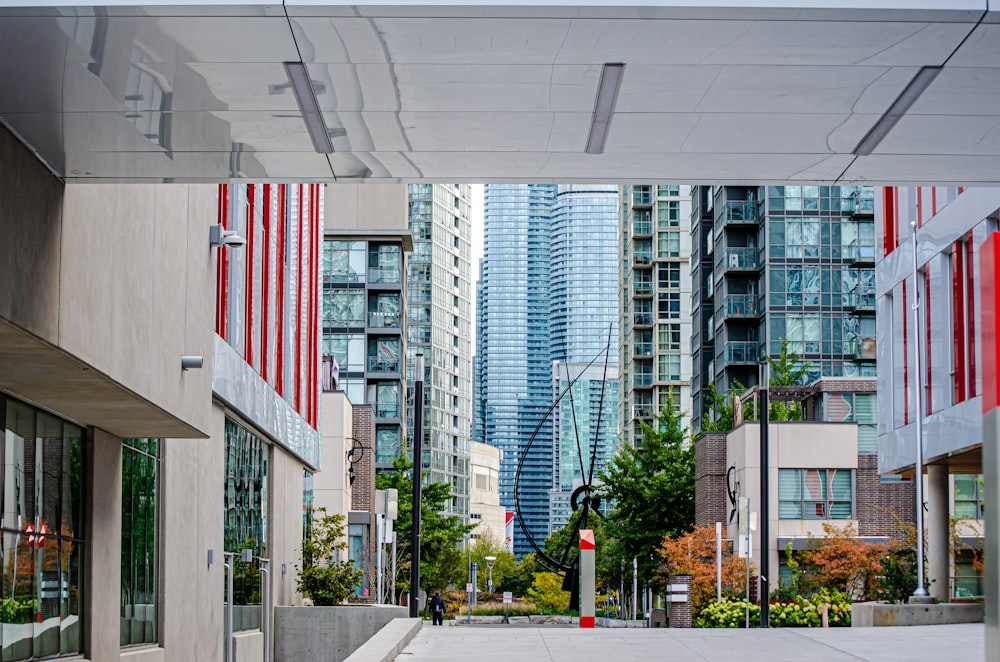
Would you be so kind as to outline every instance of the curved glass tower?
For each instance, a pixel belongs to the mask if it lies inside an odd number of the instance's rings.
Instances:
[[[481,392],[482,441],[501,449],[503,455],[500,473],[501,504],[509,510],[514,511],[514,479],[517,466],[535,428],[551,403],[551,376],[549,334],[549,289],[551,212],[557,189],[554,185],[491,185],[485,186],[485,235],[477,339],[481,346],[478,387]],[[546,537],[548,528],[548,493],[552,484],[552,454],[551,419],[547,419],[525,459],[519,493],[523,521],[514,528],[514,552],[520,557],[532,550],[521,530],[525,527],[539,543]]]
[[[553,388],[552,399],[556,398],[576,380],[571,392],[560,401],[553,412],[553,450],[549,532],[555,531],[566,524],[571,514],[570,500],[573,491],[601,469],[617,448],[618,396],[618,327],[617,302],[618,283],[617,246],[618,188],[613,185],[561,185],[553,208],[551,234],[550,299],[549,313]],[[591,457],[595,444],[597,448],[592,470]]]

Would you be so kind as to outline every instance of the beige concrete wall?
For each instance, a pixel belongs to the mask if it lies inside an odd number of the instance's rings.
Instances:
[[[0,161],[5,167],[0,183],[0,310],[0,388],[66,416],[121,436],[204,436],[208,429],[212,374],[208,362],[203,370],[181,371],[179,358],[184,354],[203,355],[210,361],[214,309],[215,251],[208,247],[208,228],[216,219],[217,187],[209,185],[62,185],[4,129],[0,129]]]
[[[301,462],[277,446],[272,446],[271,479],[271,499],[269,556],[271,561],[272,604],[277,605],[300,605],[303,597],[295,590],[296,567],[300,565],[301,545],[303,530],[302,520],[303,508],[304,467]]]
[[[85,559],[84,602],[85,653],[92,661],[117,659],[120,651],[120,629],[121,597],[120,584],[122,485],[122,447],[120,439],[102,430],[90,428],[87,449],[87,524],[86,528],[87,552]]]
[[[161,448],[161,533],[162,547],[160,587],[161,593],[161,644],[168,662],[223,659],[224,533],[223,513],[225,474],[225,416],[221,407],[213,406],[211,410],[211,436],[208,440],[167,439]],[[213,550],[214,562],[210,566],[207,561],[208,550]]]
[[[499,480],[499,471],[501,460],[501,452],[498,448],[479,442],[470,442],[470,468],[471,474],[470,497],[470,515],[480,515],[478,519],[470,520],[478,525],[472,534],[478,537],[488,536],[500,544],[505,541],[506,509],[500,505]]]
[[[778,520],[778,468],[839,469],[857,469],[857,429],[854,423],[797,423],[773,423],[769,425],[768,489],[769,501],[770,567],[774,575],[778,568],[777,538],[784,537],[823,535],[822,522],[810,520]],[[726,467],[735,466],[736,479],[740,484],[739,496],[750,496],[750,510],[760,513],[760,426],[753,422],[740,426],[728,434]],[[752,535],[753,566],[759,567],[761,543],[755,531]],[[739,534],[735,520],[727,527],[727,536],[734,538]],[[850,524],[857,526],[857,520],[837,520],[830,522],[839,527]],[[858,488],[854,485],[855,497]]]
[[[354,445],[353,438],[353,408],[344,392],[328,392],[321,394],[321,409],[322,413],[321,430],[322,456],[322,470],[315,474],[313,483],[314,507],[324,507],[329,514],[340,513],[346,517],[351,508],[352,498],[352,490],[348,478],[348,462],[347,453]],[[365,448],[358,452],[373,453],[373,448]]]
[[[408,233],[408,201],[407,186],[403,184],[336,184],[324,188],[325,210],[324,224],[328,230],[394,230]]]

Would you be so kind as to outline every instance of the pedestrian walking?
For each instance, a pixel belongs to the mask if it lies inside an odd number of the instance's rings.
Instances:
[[[443,618],[445,610],[445,603],[439,591],[437,591],[432,599],[431,598],[430,605],[433,619],[432,624],[435,625],[443,625]]]

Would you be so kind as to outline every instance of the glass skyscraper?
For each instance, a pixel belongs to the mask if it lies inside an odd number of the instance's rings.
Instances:
[[[479,294],[475,434],[503,451],[500,480],[501,503],[511,511],[519,500],[524,526],[539,544],[569,517],[569,496],[590,468],[590,450],[595,441],[599,447],[595,473],[615,449],[617,424],[617,251],[616,228],[618,190],[612,186],[487,185],[485,199],[486,236]],[[532,550],[519,525],[515,527],[514,552],[520,556]],[[548,416],[544,414],[571,380],[584,372],[584,377]],[[608,383],[604,384],[605,354],[610,339]],[[514,495],[514,476],[523,457],[518,493]],[[539,431],[529,452],[524,451],[537,425]],[[600,406],[602,389],[605,393],[603,411]],[[582,453],[576,449],[579,434]]]
[[[709,385],[714,383],[720,393],[728,392],[735,383],[750,386],[757,384],[759,364],[765,352],[773,357],[780,353],[782,340],[787,337],[789,349],[808,363],[807,384],[821,377],[875,376],[874,191],[869,187],[837,186],[697,186],[692,189],[694,316],[692,347],[695,374],[693,390],[695,425],[699,426]]]
[[[445,482],[450,485],[453,496],[447,512],[465,517],[469,516],[469,440],[472,416],[471,316],[472,312],[470,186],[466,184],[410,184],[408,188],[408,218],[414,249],[408,261],[407,354],[408,384],[414,384],[415,353],[423,352],[425,365],[423,464],[427,482]],[[407,395],[407,429],[413,430],[414,391],[411,387]]]
[[[566,524],[572,512],[570,500],[573,491],[596,474],[618,447],[618,322],[616,300],[618,288],[617,247],[618,187],[613,185],[560,185],[552,213],[550,283],[550,327],[553,391],[553,398],[557,398],[577,379],[570,392],[560,400],[553,412],[553,460],[549,531],[554,531]],[[591,458],[595,443],[597,447],[593,468]]]
[[[523,521],[515,526],[514,551],[520,557],[532,550],[521,530],[523,525],[539,543],[548,535],[548,493],[552,485],[552,446],[551,417],[544,422],[532,447],[525,456],[524,449],[552,401],[549,326],[549,295],[551,214],[557,191],[556,186],[529,184],[507,185],[485,185],[485,235],[476,342],[480,347],[477,407],[481,412],[483,441],[500,449],[503,455],[500,473],[501,505],[513,512],[515,471],[524,454],[519,496]]]
[[[642,422],[652,425],[653,419],[669,402],[683,415],[682,424],[688,428],[691,414],[691,360],[688,342],[691,336],[691,318],[688,312],[692,288],[690,218],[691,199],[689,186],[660,184],[638,184],[621,187],[619,224],[620,230],[621,343],[620,348],[621,369],[619,415],[622,442],[634,445],[642,442]]]

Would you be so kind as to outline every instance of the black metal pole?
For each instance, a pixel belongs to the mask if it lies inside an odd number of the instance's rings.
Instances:
[[[413,467],[412,471],[413,481],[412,508],[411,573],[409,611],[409,616],[416,619],[419,615],[420,563],[420,552],[422,457],[423,423],[423,391],[424,369],[423,353],[417,353],[415,359],[415,383],[413,449]]]
[[[759,534],[760,538],[760,588],[759,592],[760,614],[760,628],[769,628],[769,487],[768,483],[769,465],[769,411],[767,381],[768,361],[762,360],[760,367],[759,392],[760,396],[760,481],[761,485],[759,510],[760,514]]]

